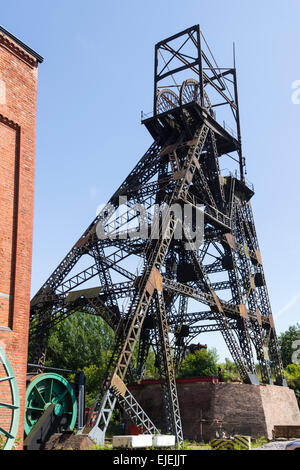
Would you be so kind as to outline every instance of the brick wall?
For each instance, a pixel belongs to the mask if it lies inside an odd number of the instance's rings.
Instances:
[[[38,60],[15,41],[0,31],[0,346],[4,348],[12,366],[17,379],[21,403],[19,431],[18,436],[23,439],[24,408],[27,356],[31,269],[33,214],[35,139],[36,114],[37,74]],[[10,419],[10,411],[5,414],[2,408],[0,419],[0,426]],[[10,391],[3,385],[1,389],[1,401],[5,401],[5,393]]]
[[[188,382],[177,380],[177,390],[180,407],[184,438],[199,442],[203,440],[207,441],[215,437],[219,427],[218,420],[221,424],[228,434],[245,434],[254,437],[264,436],[271,440],[274,425],[300,425],[300,413],[294,391],[286,387],[272,386],[260,386],[230,383]],[[129,388],[156,426],[164,432],[164,417],[161,389],[160,384],[143,382],[143,384]],[[126,421],[127,428],[126,432],[129,432],[129,421]]]

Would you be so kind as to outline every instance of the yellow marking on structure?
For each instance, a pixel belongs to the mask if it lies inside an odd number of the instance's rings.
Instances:
[[[213,449],[218,450],[234,450],[236,446],[243,449],[247,450],[251,449],[251,437],[249,436],[245,436],[237,435],[232,439],[214,439],[210,441],[210,444]]]
[[[126,393],[127,388],[125,384],[121,378],[116,374],[114,374],[111,383],[112,387],[115,387],[118,391],[122,397],[124,397]]]

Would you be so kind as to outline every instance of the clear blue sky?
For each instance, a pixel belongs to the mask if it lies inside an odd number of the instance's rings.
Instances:
[[[33,261],[32,280],[32,294],[38,289],[95,216],[97,206],[107,200],[151,143],[151,138],[140,124],[140,111],[151,112],[153,95],[153,58],[154,43],[199,22],[220,66],[232,66],[232,41],[236,43],[241,119],[244,154],[247,159],[248,179],[254,183],[256,192],[252,202],[268,286],[278,332],[299,321],[300,296],[299,275],[299,147],[300,105],[291,104],[292,82],[300,79],[300,0],[214,0],[210,2],[199,0],[138,0],[116,1],[88,0],[84,2],[65,0],[16,0],[1,5],[1,24],[43,56],[45,60],[39,68]],[[222,339],[214,344],[213,336],[206,336],[202,341],[217,347],[223,357]]]

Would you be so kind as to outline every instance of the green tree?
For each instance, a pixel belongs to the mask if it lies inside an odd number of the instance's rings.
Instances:
[[[300,406],[300,364],[290,364],[286,367],[285,372],[285,376],[289,387],[293,389],[297,398],[299,406]]]
[[[92,406],[100,387],[111,355],[114,342],[114,332],[101,317],[85,313],[77,312],[54,327],[50,331],[47,351],[46,366],[62,369],[75,370],[83,370],[86,377],[86,407]],[[154,378],[156,373],[155,364],[155,353],[150,349],[146,364],[145,378]],[[29,351],[29,361],[32,362],[33,341],[31,337]],[[134,359],[137,360],[138,346],[134,350]],[[74,379],[74,374],[70,374],[67,378],[72,382]]]
[[[219,366],[223,371],[223,381],[226,382],[236,382],[240,380],[240,375],[237,367],[235,363],[229,359],[225,358],[225,363],[220,363]]]
[[[284,367],[288,367],[287,366],[292,363],[292,356],[295,351],[295,350],[292,345],[294,341],[300,340],[300,324],[296,324],[295,326],[290,326],[287,331],[283,332],[278,338],[280,347],[283,364]]]
[[[94,402],[102,381],[104,372],[105,372],[104,368],[93,365],[82,368],[86,378],[86,407],[88,408],[92,406]]]
[[[146,361],[144,379],[154,379],[159,377],[157,368],[155,366],[155,355],[154,351],[150,347]],[[135,355],[137,356],[136,352],[137,354],[138,347],[136,347],[135,351]]]
[[[51,329],[48,344],[46,365],[53,367],[77,370],[93,365],[102,368],[107,362],[113,342],[113,331],[101,317],[77,312]]]
[[[188,355],[183,361],[180,370],[179,377],[185,378],[186,377],[218,377],[218,357],[217,353],[215,349],[205,350],[197,351]]]
[[[51,329],[48,342],[46,366],[62,369],[75,370],[83,370],[86,376],[86,406],[91,407],[98,392],[110,357],[114,338],[114,334],[112,330],[102,318],[99,316],[77,312]],[[33,347],[33,342],[31,338],[29,352],[29,358],[32,362],[31,358]],[[67,377],[70,381],[74,381],[74,373]]]

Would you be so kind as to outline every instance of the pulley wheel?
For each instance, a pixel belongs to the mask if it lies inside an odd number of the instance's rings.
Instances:
[[[19,423],[19,415],[20,407],[17,381],[10,363],[3,349],[0,346],[0,447],[4,450],[9,450],[13,447],[17,434]]]
[[[54,414],[61,417],[60,426],[65,430],[73,430],[76,422],[77,414],[77,403],[73,388],[67,380],[59,374],[53,373],[44,373],[29,377],[29,380],[26,392],[25,407],[25,416],[24,431],[27,436],[31,430],[39,419],[50,405],[55,404]]]

